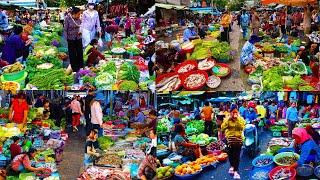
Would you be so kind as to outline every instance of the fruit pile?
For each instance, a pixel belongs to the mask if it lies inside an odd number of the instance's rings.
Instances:
[[[170,166],[165,166],[167,167],[163,167],[157,168],[157,179],[163,179],[167,178],[172,177],[174,173],[174,169]]]
[[[218,161],[218,158],[216,156],[210,155],[206,155],[208,156],[205,156],[198,158],[195,162],[200,165],[203,166],[207,166],[213,163]]]
[[[202,170],[201,166],[197,163],[195,162],[189,162],[191,163],[183,164],[181,165],[176,167],[175,172],[176,175],[178,175],[182,176],[195,174]]]

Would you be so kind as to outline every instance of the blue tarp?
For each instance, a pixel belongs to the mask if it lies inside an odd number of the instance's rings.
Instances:
[[[237,98],[227,97],[219,97],[217,98],[213,98],[209,99],[209,101],[214,102],[229,102]]]
[[[206,8],[190,8],[191,11],[193,11],[197,12],[201,14],[210,14],[217,15],[221,15],[221,11],[220,13],[216,8],[208,7]]]

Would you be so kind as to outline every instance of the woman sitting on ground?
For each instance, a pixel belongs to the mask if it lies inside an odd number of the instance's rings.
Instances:
[[[98,47],[98,40],[96,39],[92,39],[94,40],[91,40],[90,44],[85,48],[84,53],[84,60],[87,64],[90,67],[95,65],[99,63],[100,60],[105,60],[105,56],[99,52]]]

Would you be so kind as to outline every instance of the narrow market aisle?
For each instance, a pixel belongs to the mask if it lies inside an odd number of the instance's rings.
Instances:
[[[237,51],[237,53],[234,59],[234,60],[227,64],[231,67],[232,72],[231,76],[224,79],[222,79],[222,81],[221,85],[217,88],[214,90],[219,91],[231,91],[229,90],[236,91],[242,91],[244,90],[244,86],[243,81],[240,76],[240,55],[241,51],[239,51],[239,46],[241,39],[241,34],[239,26],[238,27],[237,23],[234,23],[232,28],[232,32],[230,34],[230,44],[233,50]]]
[[[58,167],[60,173],[62,177],[62,180],[70,180],[75,179],[79,176],[79,172],[83,164],[83,160],[85,143],[85,133],[82,127],[79,132],[80,133],[74,133],[70,131],[68,131],[69,137],[69,139],[67,140],[63,155],[63,160],[59,166]]]
[[[226,162],[219,164],[216,169],[211,169],[203,171],[196,179],[198,180],[209,179],[211,179],[230,180],[234,178],[228,174],[228,171],[230,167],[228,161],[227,160]],[[241,176],[241,179],[250,179],[250,172],[252,169],[252,159],[248,155],[244,149],[243,148],[240,163],[239,172]],[[272,133],[269,131],[265,131],[259,135],[260,141],[260,145],[261,153],[266,152],[268,143],[272,137]]]

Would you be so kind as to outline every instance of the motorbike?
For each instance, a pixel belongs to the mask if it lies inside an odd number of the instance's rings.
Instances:
[[[256,124],[256,122],[259,122],[258,118],[257,120],[251,121],[247,121],[247,123],[244,130],[244,135],[245,139],[244,144],[245,149],[248,153],[249,157],[254,158],[258,154],[259,150],[259,143],[258,130]]]

